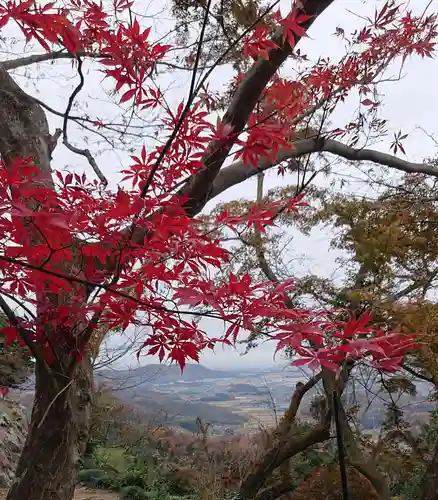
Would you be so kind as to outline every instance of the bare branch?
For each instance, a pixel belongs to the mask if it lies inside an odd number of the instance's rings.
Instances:
[[[296,486],[292,483],[285,482],[281,482],[259,492],[255,498],[255,500],[275,500],[280,497],[293,490]]]
[[[104,186],[108,186],[108,182],[105,176],[100,169],[91,153],[88,149],[81,149],[74,146],[69,143],[67,138],[65,136],[63,139],[63,143],[68,149],[74,153],[78,154],[85,157],[95,173]]]
[[[435,177],[438,177],[438,169],[428,164],[409,162],[395,156],[374,150],[353,148],[333,139],[328,139],[320,138],[318,139],[307,139],[298,141],[293,143],[294,149],[286,150],[280,150],[274,162],[264,157],[259,161],[258,168],[244,164],[240,161],[234,163],[221,170],[217,176],[214,182],[209,196],[209,200],[219,195],[227,189],[244,181],[256,175],[285,161],[291,161],[294,169],[298,168],[295,159],[310,154],[328,152],[351,161],[366,161],[385,166],[407,173],[421,173]]]
[[[80,82],[74,90],[69,99],[67,107],[64,116],[63,127],[62,131],[63,137],[63,144],[71,151],[75,153],[86,157],[90,165],[93,169],[99,179],[105,187],[108,185],[108,181],[98,166],[95,160],[88,149],[81,149],[74,146],[69,143],[67,131],[68,125],[69,114],[73,105],[75,97],[77,96],[82,89],[85,82],[84,76],[82,70],[82,61],[78,56],[77,60],[78,64],[78,73],[80,78]]]
[[[245,78],[239,86],[222,120],[223,127],[227,125],[235,138],[242,132],[254,107],[268,82],[286,60],[292,53],[292,48],[288,42],[284,43],[282,30],[280,27],[274,39],[278,48],[272,49],[269,53],[269,60],[259,58],[248,72]],[[234,143],[235,139],[230,139],[224,143],[211,143],[203,160],[206,168],[193,177],[181,190],[179,194],[187,199],[184,207],[188,215],[195,215],[200,212],[206,203],[211,197],[211,191],[215,180]],[[304,13],[312,17],[302,25],[305,29],[309,28],[325,9],[332,4],[333,0],[306,0]],[[300,37],[295,34],[295,42],[299,43]]]
[[[437,389],[438,387],[438,380],[435,378],[419,372],[415,370],[411,367],[405,363],[401,365],[403,369],[415,377],[433,384]]]
[[[6,297],[16,303],[18,306],[20,308],[28,314],[30,318],[36,319],[36,316],[23,302],[13,295],[2,290],[1,293],[4,297]]]
[[[18,58],[1,62],[2,66],[8,71],[38,63],[57,60],[62,59],[72,59],[77,57],[102,58],[107,58],[112,56],[99,53],[89,52],[80,52],[73,56],[72,53],[60,51],[48,53],[39,54]]]
[[[33,342],[30,337],[27,330],[21,326],[18,319],[3,297],[0,294],[0,308],[8,319],[9,323],[17,328],[20,335],[38,364],[47,372],[51,371],[50,370],[45,361],[42,353],[38,345]]]

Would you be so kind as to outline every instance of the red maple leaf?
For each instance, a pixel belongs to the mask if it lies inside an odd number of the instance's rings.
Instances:
[[[297,38],[307,37],[306,31],[306,27],[300,26],[310,20],[313,16],[306,15],[300,13],[299,9],[294,8],[285,18],[281,20],[281,24],[283,28],[283,44],[287,41],[289,45],[293,48],[295,45]]]

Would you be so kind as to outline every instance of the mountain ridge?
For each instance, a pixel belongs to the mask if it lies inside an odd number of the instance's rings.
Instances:
[[[182,381],[188,382],[206,379],[214,379],[235,378],[239,376],[239,371],[210,369],[200,364],[187,364],[182,372],[178,365],[152,364],[148,364],[140,366],[126,369],[118,369],[114,368],[97,370],[95,374],[96,379],[101,378],[110,380],[119,379],[131,380],[135,379],[139,382],[146,383],[148,382],[161,384]]]

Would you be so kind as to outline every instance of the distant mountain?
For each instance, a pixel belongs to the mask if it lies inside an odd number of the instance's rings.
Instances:
[[[178,365],[149,364],[142,366],[126,370],[106,369],[100,370],[95,373],[95,380],[107,380],[111,382],[119,382],[126,386],[131,386],[137,384],[150,384],[154,385],[171,383],[175,383],[179,381],[190,382],[201,381],[211,379],[217,379],[236,378],[239,372],[216,370],[212,370],[198,364],[187,364],[182,374]]]

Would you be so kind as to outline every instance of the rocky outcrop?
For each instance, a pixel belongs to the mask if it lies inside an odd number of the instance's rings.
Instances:
[[[0,400],[0,488],[6,488],[11,485],[14,477],[15,468],[26,438],[27,427],[26,408],[12,399],[6,397]]]

